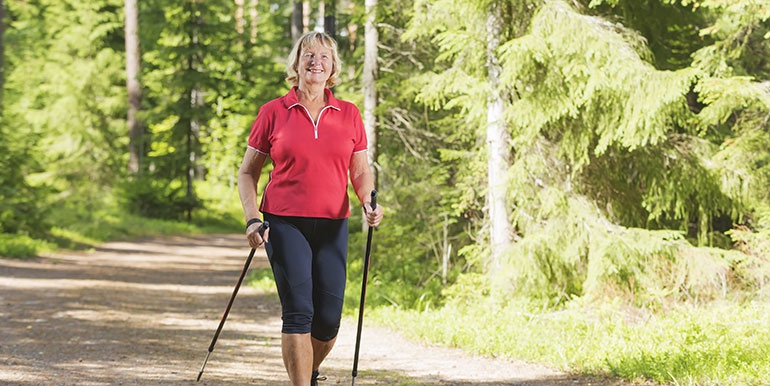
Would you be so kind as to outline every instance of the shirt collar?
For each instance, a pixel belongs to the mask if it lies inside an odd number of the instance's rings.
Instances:
[[[298,88],[299,87],[295,86],[286,94],[284,101],[286,108],[289,109],[295,106],[300,104],[296,93]],[[341,110],[339,100],[335,98],[332,92],[329,88],[325,88],[324,91],[327,101],[325,107],[331,107],[337,110]]]

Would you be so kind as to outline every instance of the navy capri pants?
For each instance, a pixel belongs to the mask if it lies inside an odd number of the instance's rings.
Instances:
[[[265,220],[270,221],[270,230],[269,241],[265,246],[272,269],[282,306],[282,333],[291,334],[311,333],[312,337],[322,341],[329,341],[337,336],[340,324],[346,280],[346,261],[348,237],[347,219],[333,219],[278,216],[265,213]]]

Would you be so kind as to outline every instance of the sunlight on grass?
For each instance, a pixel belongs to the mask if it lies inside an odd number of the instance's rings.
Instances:
[[[251,271],[246,279],[246,283],[251,287],[255,288],[258,292],[264,294],[273,293],[277,294],[277,291],[275,283],[272,272],[270,268],[262,268],[260,269],[255,269]]]
[[[520,359],[546,364],[562,370],[571,370],[589,374],[610,374],[630,380],[646,380],[683,385],[723,385],[727,384],[760,385],[770,379],[770,364],[767,360],[770,353],[770,304],[750,303],[742,306],[724,303],[700,307],[682,306],[662,315],[633,314],[616,305],[597,309],[578,308],[544,312],[522,301],[497,309],[482,304],[448,305],[441,309],[421,312],[384,308],[375,309],[371,314],[375,320],[392,327],[402,329],[413,337],[451,346],[462,347],[477,354]]]
[[[36,256],[40,253],[54,250],[56,246],[52,243],[41,240],[37,240],[25,235],[7,234],[0,233],[0,256],[12,258],[24,258]]]
[[[128,240],[143,237],[150,237],[168,235],[192,235],[206,233],[230,233],[241,231],[239,223],[230,216],[225,215],[219,216],[215,214],[202,214],[192,223],[168,220],[146,218],[129,214],[107,211],[93,212],[89,217],[56,222],[63,225],[52,227],[45,239],[33,238],[25,235],[7,234],[0,234],[0,257],[22,258],[38,256],[40,253],[53,251],[59,248],[76,250],[89,249],[105,241]]]

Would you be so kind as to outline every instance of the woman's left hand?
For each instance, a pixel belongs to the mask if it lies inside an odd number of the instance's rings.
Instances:
[[[368,225],[375,228],[378,227],[383,217],[383,213],[384,213],[382,205],[377,205],[373,211],[371,207],[371,203],[367,202],[363,205]]]

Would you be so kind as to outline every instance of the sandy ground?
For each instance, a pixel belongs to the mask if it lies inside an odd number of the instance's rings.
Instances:
[[[262,294],[250,287],[242,287],[199,383],[195,380],[248,252],[241,235],[209,235],[107,243],[89,252],[62,252],[31,260],[0,259],[0,385],[288,385],[280,354],[280,307],[274,294]],[[427,346],[406,340],[398,333],[384,328],[367,325],[365,321],[356,385],[452,385],[459,386],[520,385],[524,386],[627,385],[606,379],[576,377],[531,364],[470,356],[458,350]],[[350,385],[355,339],[355,320],[345,320],[337,345],[321,370],[328,378],[322,385]],[[266,267],[268,263],[263,250],[259,250],[251,268]]]

